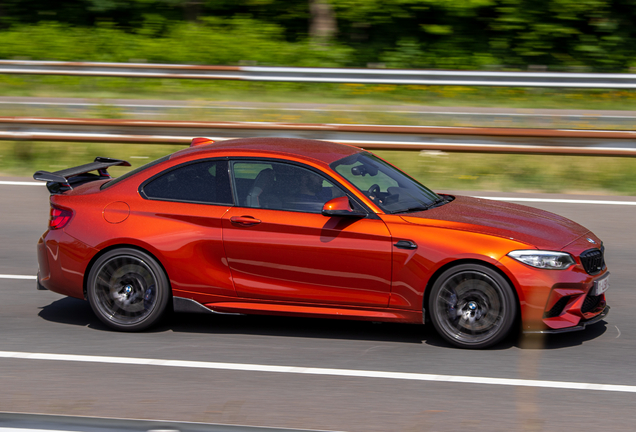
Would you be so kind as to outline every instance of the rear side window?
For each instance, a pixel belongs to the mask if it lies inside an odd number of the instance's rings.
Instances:
[[[141,166],[124,174],[105,183],[99,189],[106,189],[128,178],[149,168],[153,166],[168,160],[171,155],[168,155]]]
[[[229,205],[233,203],[228,174],[228,162],[224,160],[209,160],[178,166],[158,175],[142,186],[142,194],[146,199],[214,204],[225,204]]]

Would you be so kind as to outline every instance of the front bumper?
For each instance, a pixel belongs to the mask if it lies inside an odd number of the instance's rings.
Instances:
[[[533,268],[506,256],[500,261],[504,266],[519,295],[522,320],[522,332],[527,333],[558,333],[582,329],[591,323],[602,319],[607,314],[605,293],[596,296],[590,295],[596,281],[603,278],[609,272],[606,268],[597,275],[588,275],[581,265],[573,266],[566,270],[545,270]]]
[[[602,320],[609,314],[610,306],[606,305],[601,313],[589,319],[585,320],[581,320],[578,325],[572,327],[568,327],[556,329],[530,330],[524,330],[523,333],[528,334],[556,334],[565,333],[582,330],[586,328],[586,326],[594,324]]]

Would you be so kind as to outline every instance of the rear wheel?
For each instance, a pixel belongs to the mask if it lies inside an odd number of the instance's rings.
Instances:
[[[138,331],[148,328],[157,322],[165,312],[169,298],[169,284],[166,276],[160,265],[148,254],[135,249],[123,248],[107,252],[96,261],[89,274],[87,289],[87,296],[91,307],[100,320],[110,327],[122,331]]]
[[[483,348],[496,344],[508,335],[516,317],[516,306],[515,297],[510,285],[501,275],[485,266],[474,264],[464,264],[452,268],[444,272],[433,285],[429,300],[430,313],[431,319],[438,333],[450,343],[463,348]]]

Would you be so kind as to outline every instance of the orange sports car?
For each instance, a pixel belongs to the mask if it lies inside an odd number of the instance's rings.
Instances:
[[[482,348],[495,344],[516,330],[551,333],[578,330],[603,319],[609,311],[605,295],[610,283],[601,240],[587,229],[563,217],[529,207],[467,197],[434,193],[389,163],[360,148],[321,141],[280,138],[253,138],[215,142],[195,137],[191,146],[112,179],[106,170],[111,166],[130,164],[121,160],[97,157],[93,163],[56,172],[37,171],[33,178],[47,182],[51,205],[49,227],[38,242],[38,288],[88,300],[98,318],[112,328],[125,331],[140,331],[156,323],[167,310],[198,312],[287,315],[412,323],[430,322],[445,340],[462,348]]]

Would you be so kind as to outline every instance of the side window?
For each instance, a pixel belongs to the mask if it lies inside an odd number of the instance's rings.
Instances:
[[[229,181],[227,160],[210,160],[183,165],[171,169],[143,186],[142,194],[149,199],[192,202],[196,203],[225,204],[231,205],[233,201]]]
[[[294,165],[276,162],[238,161],[233,163],[233,172],[235,188],[239,205],[254,208],[266,208],[279,210],[298,211],[320,213],[324,204],[332,198],[346,195],[341,189],[316,172]]]
[[[102,190],[111,187],[124,180],[153,166],[166,161],[170,159],[171,154],[163,157],[146,164],[135,169],[127,172],[120,176],[102,184],[100,188]]]

